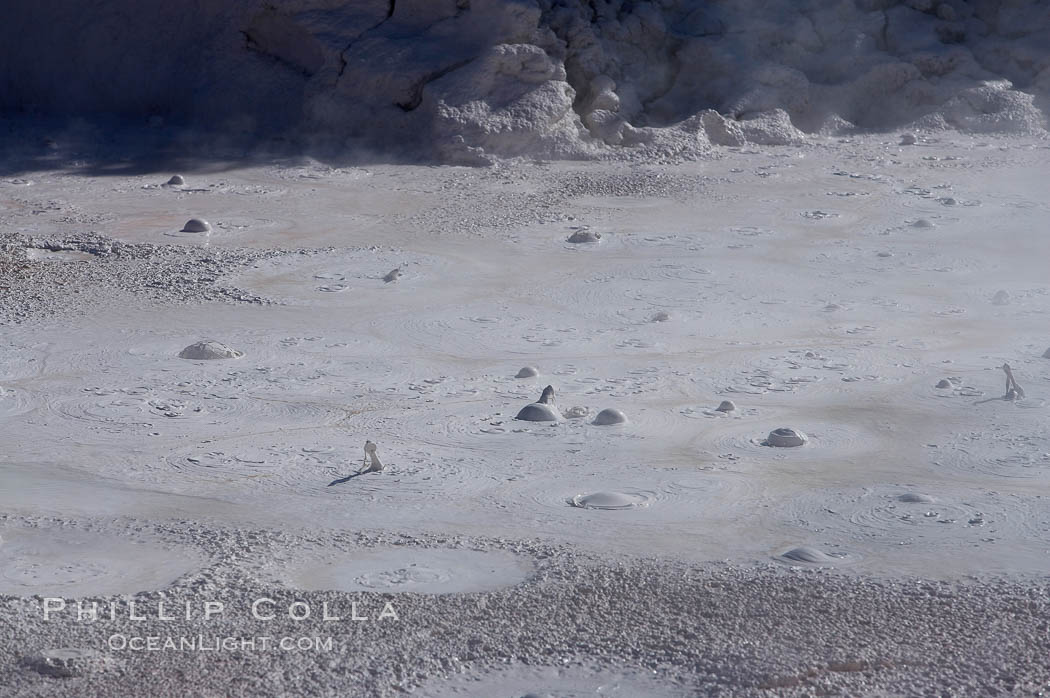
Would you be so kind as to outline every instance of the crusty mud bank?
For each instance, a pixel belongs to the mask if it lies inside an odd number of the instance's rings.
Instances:
[[[28,528],[57,535],[123,538],[128,546],[152,535],[196,550],[201,562],[162,591],[100,593],[60,602],[61,596],[3,596],[0,682],[11,696],[339,695],[505,695],[507,687],[538,695],[614,685],[659,696],[950,695],[1036,694],[1050,679],[1047,662],[1050,604],[1042,584],[987,577],[959,583],[864,578],[807,565],[695,566],[660,560],[605,560],[586,553],[541,542],[382,533],[299,535],[260,529],[223,529],[190,521],[159,525],[133,520],[100,526],[71,520],[5,518],[3,536]],[[526,579],[464,593],[418,593],[426,580],[411,580],[411,561],[439,553],[450,556],[492,555],[496,565],[518,564],[529,569]],[[352,592],[296,590],[284,585],[303,550],[348,565],[380,553],[403,556],[387,576],[357,575],[374,588]],[[471,572],[453,566],[445,570],[457,584],[471,585]],[[55,658],[54,649],[76,652]]]

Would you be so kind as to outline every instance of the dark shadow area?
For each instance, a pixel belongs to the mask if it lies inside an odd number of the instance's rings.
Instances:
[[[708,145],[793,145],[809,134],[837,136],[907,129],[1044,135],[1050,91],[1046,38],[1050,24],[1045,0],[818,0],[799,3],[792,0],[667,0],[658,3],[627,0],[416,0],[307,0],[279,3],[262,0],[216,0],[204,3],[144,3],[127,0],[76,3],[66,0],[6,3],[0,28],[0,176],[33,171],[60,171],[89,176],[128,176],[154,173],[219,171],[262,164],[295,164],[307,159],[335,167],[376,164],[493,164],[498,158],[589,159],[606,154],[636,156],[666,136],[697,157]],[[669,133],[638,133],[644,127]]]
[[[388,164],[435,164],[416,149],[399,152],[378,150],[361,143],[338,143],[331,139],[290,132],[207,132],[181,124],[143,123],[145,119],[131,119],[112,117],[64,117],[44,115],[0,114],[0,176],[12,177],[30,172],[55,171],[87,176],[136,176],[154,174],[221,172],[239,168],[263,165],[298,165],[312,160],[333,167],[343,167]]]
[[[333,481],[328,484],[328,488],[329,487],[345,483],[353,479],[369,473],[374,471],[368,470],[360,472],[355,473],[345,477]]]

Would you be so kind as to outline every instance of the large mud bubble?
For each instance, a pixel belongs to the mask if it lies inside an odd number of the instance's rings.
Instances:
[[[1050,93],[1050,53],[1043,39],[1050,30],[1050,15],[1042,2],[896,0],[733,2],[597,0],[292,0],[278,4],[254,0],[220,0],[201,10],[177,3],[144,4],[127,0],[105,0],[88,8],[71,3],[59,13],[52,3],[19,3],[10,8],[0,29],[0,59],[13,68],[0,89],[0,110],[65,115],[109,114],[129,116],[159,129],[176,123],[233,137],[261,139],[280,134],[340,148],[398,149],[417,157],[476,164],[519,155],[562,158],[596,158],[610,152],[694,156],[720,145],[796,143],[815,133],[836,134],[859,129],[960,129],[973,132],[1038,133],[1044,130]]]

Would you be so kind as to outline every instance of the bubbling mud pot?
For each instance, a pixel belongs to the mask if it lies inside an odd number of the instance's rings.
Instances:
[[[6,418],[15,416],[31,410],[38,406],[38,401],[23,393],[22,391],[4,387],[0,384],[0,417]]]
[[[612,491],[603,491],[589,494],[583,494],[577,495],[568,500],[571,506],[587,509],[614,510],[623,510],[643,508],[648,507],[652,501],[652,497],[641,493],[628,493]]]
[[[787,550],[774,558],[792,564],[818,566],[831,566],[845,564],[852,562],[851,556],[845,553],[827,553],[820,549],[808,546],[801,546]]]
[[[394,548],[372,548],[353,551],[314,549],[279,551],[252,572],[266,582],[277,583],[288,588],[315,591],[325,591],[440,594],[487,592],[513,586],[529,578],[535,569],[532,561],[509,552],[462,549],[421,548],[410,546],[401,546]]]
[[[0,528],[0,593],[21,596],[35,595],[65,597],[123,594],[164,588],[180,576],[196,570],[203,562],[202,557],[192,549],[165,543],[146,535],[123,535],[85,531],[68,528],[39,528],[7,526]]]
[[[1041,414],[1040,410],[1016,410],[1017,404],[995,398],[991,404],[1014,412],[1011,421],[1028,425],[1032,431],[1025,433],[1015,433],[1015,428],[995,421],[985,430],[974,430],[958,435],[950,441],[929,454],[930,461],[937,471],[953,470],[973,474],[978,473],[993,476],[1003,483],[1013,480],[1030,480],[1050,483],[1050,436],[1038,431]]]
[[[772,430],[763,443],[763,445],[780,448],[790,448],[799,447],[805,445],[809,440],[806,434],[796,429],[783,427]]]
[[[197,233],[210,233],[212,229],[211,224],[206,220],[198,218],[192,218],[186,222],[180,232]]]
[[[879,457],[891,448],[896,456],[904,450],[899,442],[902,428],[889,424],[872,422],[864,409],[852,415],[849,407],[833,408],[828,406],[818,414],[812,411],[806,414],[806,432],[791,427],[790,433],[777,438],[772,428],[767,434],[779,443],[790,444],[781,446],[774,445],[769,439],[755,436],[761,428],[750,415],[769,411],[752,408],[743,411],[743,416],[729,418],[722,413],[715,413],[717,420],[711,419],[708,436],[702,441],[704,452],[724,457],[758,463],[823,463],[827,473],[841,474],[849,470],[863,469],[864,461]],[[767,428],[776,426],[776,422],[763,415],[762,421]],[[796,416],[794,410],[783,415]]]
[[[980,556],[988,567],[1004,564],[1020,564],[1033,571],[1038,568],[1039,558],[1029,558],[1047,524],[1041,523],[1046,505],[1040,496],[971,489],[940,483],[935,490],[915,489],[913,485],[880,485],[862,488],[811,490],[784,501],[784,523],[801,526],[823,540],[864,552],[868,566],[892,570],[920,572],[932,556],[938,556],[938,564],[947,569],[966,568],[968,556]]]
[[[645,540],[661,539],[670,530],[693,530],[745,520],[754,510],[752,504],[760,499],[754,480],[725,468],[699,468],[690,463],[658,463],[613,444],[602,443],[593,454],[562,456],[554,451],[551,458],[537,458],[534,454],[514,462],[485,488],[483,493],[484,513],[497,521],[513,521],[523,526],[560,534],[574,541],[600,535],[614,538],[630,537]]]
[[[567,242],[575,244],[588,244],[599,243],[603,236],[598,232],[584,228],[576,231],[567,239]]]

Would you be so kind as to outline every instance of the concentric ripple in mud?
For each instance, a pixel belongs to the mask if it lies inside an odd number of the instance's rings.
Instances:
[[[1017,429],[998,423],[988,430],[953,434],[947,442],[929,450],[927,457],[938,470],[944,469],[995,476],[1004,480],[1021,479],[1032,479],[1050,483],[1050,434],[1041,431],[1037,420],[1027,433],[1018,433]],[[1028,410],[1019,410],[1010,403],[1004,403],[1001,407],[1025,414]]]
[[[713,521],[732,521],[747,516],[754,495],[752,482],[738,473],[713,468],[701,469],[695,466],[671,467],[652,467],[622,453],[591,464],[568,461],[564,467],[539,473],[521,472],[493,483],[485,492],[484,506],[526,526],[557,530],[562,535],[576,531],[581,538],[593,537],[596,527],[606,535],[622,530],[635,535],[642,531],[665,532],[672,525],[704,526]]]
[[[334,423],[351,411],[351,406],[325,401],[314,395],[256,394],[235,390],[222,383],[184,381],[178,384],[83,388],[77,393],[49,402],[52,411],[91,430],[101,428],[114,429],[131,426],[148,427],[165,434],[220,432],[226,434],[230,428],[259,430],[271,425],[278,427],[307,427]]]
[[[824,539],[882,551],[891,566],[896,565],[895,558],[939,554],[951,550],[958,556],[979,555],[991,565],[994,560],[1024,554],[1017,551],[1039,548],[1050,529],[1050,498],[1003,493],[980,489],[968,490],[943,485],[927,485],[921,489],[913,485],[902,484],[850,489],[819,489],[808,491],[785,502],[784,511],[787,523],[800,526]],[[1038,566],[1038,559],[1032,558],[1026,566]]]
[[[6,526],[0,529],[0,593],[21,596],[34,595],[64,597],[128,594],[164,588],[181,576],[199,568],[203,558],[195,551],[140,535],[130,536],[82,531],[65,527],[61,529]]]
[[[844,421],[839,422],[802,414],[800,420],[805,436],[804,446],[798,447],[772,447],[768,440],[771,433],[783,426],[765,419],[760,422],[748,420],[724,420],[719,422],[708,443],[708,450],[720,453],[748,454],[752,457],[764,459],[777,458],[802,458],[808,460],[853,460],[884,447],[879,435],[866,425]],[[782,443],[798,444],[798,440],[785,436]]]
[[[252,289],[271,297],[286,298],[298,304],[306,302],[313,306],[338,306],[352,304],[358,313],[363,294],[369,294],[368,298],[383,299],[384,317],[379,319],[377,329],[391,327],[384,321],[402,314],[394,312],[390,302],[398,302],[390,294],[405,293],[405,285],[415,292],[434,290],[433,282],[448,277],[451,261],[437,256],[423,255],[387,248],[374,247],[370,249],[339,250],[322,255],[299,258],[284,258],[264,263],[235,279],[237,287]],[[337,293],[351,288],[355,290],[355,294]],[[376,315],[377,305],[367,315]],[[391,276],[393,269],[399,270],[398,274]],[[289,222],[289,227],[294,227],[295,222]]]
[[[535,324],[527,311],[516,304],[498,303],[474,303],[468,306],[457,306],[454,312],[430,313],[386,313],[372,320],[368,329],[369,333],[391,342],[395,346],[407,346],[424,349],[426,353],[440,352],[474,358],[489,358],[522,351],[535,345],[556,346],[562,342],[571,340],[570,332],[558,332],[556,336],[544,336],[536,341],[538,334],[533,328]]]
[[[365,549],[354,551],[316,549],[275,553],[257,573],[266,581],[277,583],[292,589],[437,594],[482,592],[512,586],[526,579],[532,574],[534,567],[531,560],[503,551],[486,551],[463,549],[441,549],[402,546],[394,548]]]
[[[933,377],[923,376],[910,384],[911,395],[917,405],[929,410],[941,412],[949,410],[956,412],[971,412],[976,401],[989,397],[986,392],[995,390],[1000,387],[997,380],[994,388],[985,376],[973,376],[965,366],[956,365],[952,374],[941,377]]]
[[[324,499],[316,506],[343,508],[359,513],[366,508],[393,508],[402,514],[427,510],[436,501],[465,503],[507,476],[508,470],[487,465],[486,454],[466,453],[459,449],[419,448],[419,441],[405,436],[391,416],[355,414],[344,425],[312,429],[270,431],[254,435],[219,439],[176,449],[161,462],[161,469],[150,469],[141,476],[145,479],[163,478],[164,482],[203,486],[218,492],[232,488],[262,492],[303,495]],[[378,444],[384,467],[383,471],[358,474],[364,464],[362,446],[367,438]],[[369,415],[367,423],[359,419]]]
[[[885,356],[870,346],[852,346],[848,349],[832,348],[791,349],[773,354],[762,352],[743,352],[730,364],[725,387],[728,392],[747,394],[784,393],[799,393],[811,398],[823,396],[832,397],[850,392],[850,384],[862,381],[886,382],[888,378],[877,373],[876,367],[885,362]]]

